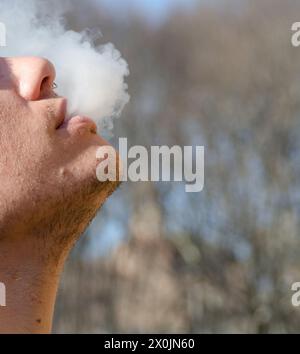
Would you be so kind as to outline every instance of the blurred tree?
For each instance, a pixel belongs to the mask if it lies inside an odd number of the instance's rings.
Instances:
[[[298,160],[300,153],[300,130],[299,111],[300,83],[299,76],[300,50],[292,47],[290,41],[290,28],[300,10],[299,1],[262,0],[258,1],[219,0],[213,5],[201,4],[193,11],[174,11],[161,26],[152,27],[139,15],[132,13],[130,17],[117,20],[92,2],[79,3],[70,15],[70,27],[81,28],[85,22],[95,26],[100,25],[106,39],[116,44],[130,64],[131,73],[129,84],[132,100],[122,118],[116,124],[114,137],[127,136],[131,145],[206,145],[206,187],[201,194],[187,195],[181,184],[167,183],[126,183],[99,216],[99,224],[104,226],[117,220],[121,223],[125,241],[113,253],[98,259],[90,259],[82,248],[77,249],[67,267],[61,288],[54,331],[61,332],[246,332],[256,333],[277,332],[298,332],[300,327],[298,310],[291,306],[291,283],[299,280],[300,259],[298,255],[300,247],[299,229],[300,171]],[[85,238],[80,247],[88,248],[90,238]]]

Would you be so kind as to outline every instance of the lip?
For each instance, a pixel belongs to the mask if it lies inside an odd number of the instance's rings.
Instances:
[[[74,116],[69,118],[65,118],[64,121],[60,127],[60,128],[69,130],[70,129],[75,129],[83,127],[87,127],[90,131],[92,133],[97,134],[97,126],[94,121],[90,118],[86,116],[80,115],[76,115]]]

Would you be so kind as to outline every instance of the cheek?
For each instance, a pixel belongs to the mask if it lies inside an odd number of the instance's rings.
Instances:
[[[7,122],[14,120],[14,117],[17,111],[18,105],[18,101],[14,99],[14,95],[8,91],[6,91],[0,90],[0,119],[2,123],[6,121]]]
[[[11,91],[0,91],[0,120],[1,128],[0,133],[2,136],[6,136],[12,138],[13,136],[17,136],[20,144],[24,143],[26,134],[30,134],[31,129],[29,129],[32,119],[30,110],[29,110],[27,102],[18,96],[15,92]]]

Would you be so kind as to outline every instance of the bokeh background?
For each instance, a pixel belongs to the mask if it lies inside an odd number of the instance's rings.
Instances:
[[[182,183],[124,183],[107,204],[93,223],[70,257],[61,284],[56,308],[54,333],[223,333],[232,332],[255,333],[291,333],[300,331],[300,310],[291,305],[291,284],[300,280],[300,160],[300,49],[291,45],[291,24],[300,20],[300,2],[291,0],[181,0],[93,0],[74,1],[67,18],[69,28],[80,30],[87,26],[101,29],[104,42],[113,42],[129,63],[131,74],[128,80],[131,101],[120,120],[115,123],[113,144],[121,137],[128,137],[130,145],[205,145],[205,187],[203,193],[186,194]]]

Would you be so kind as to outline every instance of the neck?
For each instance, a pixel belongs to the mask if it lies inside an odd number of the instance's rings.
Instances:
[[[65,257],[61,255],[60,257],[53,257],[49,252],[48,257],[41,257],[41,254],[46,254],[42,244],[38,245],[25,237],[20,242],[7,240],[0,241],[0,282],[4,284],[6,289],[6,307],[0,307],[0,333],[49,333],[51,329],[55,301],[60,275],[62,271]],[[31,247],[34,243],[35,247]]]

